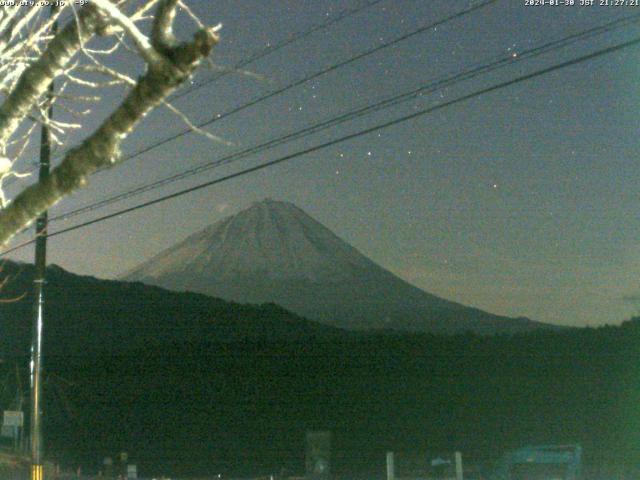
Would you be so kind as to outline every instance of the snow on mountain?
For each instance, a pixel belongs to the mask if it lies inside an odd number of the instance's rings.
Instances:
[[[268,200],[254,205],[237,215],[229,217],[189,237],[182,242],[160,254],[132,272],[128,276],[142,274],[146,277],[159,278],[166,274],[181,271],[186,274],[206,275],[219,280],[230,279],[240,274],[263,275],[269,278],[281,278],[304,279],[314,281],[324,279],[349,278],[360,270],[375,267],[372,262],[292,204]]]
[[[277,303],[303,316],[336,326],[354,329],[372,329],[385,328],[401,330],[452,333],[470,330],[482,333],[513,332],[529,330],[543,325],[526,319],[501,317],[437,297],[412,286],[375,263],[293,204],[266,199],[235,215],[223,219],[164,251],[122,276],[127,281],[138,281],[180,291],[193,291],[243,303]]]

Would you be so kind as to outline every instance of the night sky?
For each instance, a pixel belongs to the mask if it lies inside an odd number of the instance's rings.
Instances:
[[[192,233],[265,197],[293,202],[384,267],[428,292],[492,312],[561,324],[594,325],[620,322],[640,312],[639,180],[640,47],[633,47],[508,87],[274,167],[51,239],[48,260],[74,272],[112,278]],[[223,145],[192,133],[92,178],[88,189],[65,200],[51,212],[54,216],[356,108],[476,66],[606,23],[617,18],[640,14],[640,7],[525,6],[525,0],[503,0],[407,40],[211,125],[208,130],[233,145]],[[476,4],[465,0],[384,0],[250,65],[175,101],[196,122],[204,121],[281,86]],[[640,35],[640,22],[427,95],[251,157],[89,213],[50,225],[53,231],[284,155],[457,97]],[[222,38],[212,58],[218,67],[230,67],[252,54],[365,2],[361,0],[188,0],[194,11],[208,24],[223,23]],[[125,144],[125,155],[185,128],[167,109],[157,109]],[[109,112],[120,95],[116,89],[95,108],[99,118]],[[32,261],[33,252],[28,246],[10,257]],[[197,85],[216,73],[204,70],[194,80]],[[30,181],[12,184],[10,195]],[[32,233],[17,236],[12,244],[27,240]],[[96,118],[86,126],[85,133],[96,127]]]

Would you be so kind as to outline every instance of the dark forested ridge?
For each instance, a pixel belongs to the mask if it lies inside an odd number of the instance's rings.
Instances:
[[[640,396],[638,386],[640,323],[636,320],[622,326],[560,333],[530,334],[513,337],[368,336],[337,341],[320,339],[301,341],[250,341],[176,344],[162,348],[150,347],[118,355],[48,356],[47,439],[50,453],[66,463],[82,462],[97,469],[102,456],[126,449],[148,473],[199,474],[221,472],[239,474],[302,469],[304,430],[319,428],[334,431],[335,472],[361,472],[383,461],[385,450],[413,451],[417,449],[462,450],[468,458],[492,458],[508,448],[526,444],[581,442],[587,458],[638,462]]]
[[[272,339],[299,339],[320,335],[342,335],[344,331],[306,320],[274,304],[254,305],[242,305],[192,293],[178,293],[137,283],[104,280],[72,274],[54,265],[47,269],[46,310],[47,316],[45,346],[49,353],[72,355],[89,351],[118,353],[152,345],[163,345],[174,342],[203,341],[230,341],[247,338],[267,340]],[[5,302],[0,303],[0,355],[12,355],[24,353],[28,349],[31,330],[33,265],[6,262],[0,275],[4,277],[9,276],[9,280],[0,293]]]
[[[130,298],[125,304],[108,300],[110,287],[123,294],[117,283],[82,278],[77,285],[56,286],[56,275],[69,275],[53,270],[49,287],[50,314],[46,330],[46,441],[48,454],[68,465],[83,464],[86,471],[97,471],[104,456],[126,450],[144,475],[225,473],[232,474],[277,472],[283,467],[294,473],[302,471],[304,430],[327,429],[334,431],[334,472],[363,472],[375,467],[380,474],[385,451],[460,450],[469,458],[498,457],[506,448],[535,443],[581,442],[586,456],[640,463],[640,424],[640,318],[619,326],[486,337],[474,335],[438,336],[426,334],[354,333],[317,326],[272,305],[257,307],[230,304],[199,295],[176,294],[136,284],[128,284]],[[1,305],[4,378],[10,378],[14,362],[27,367],[26,349],[16,348],[28,341],[28,300]],[[67,298],[76,302],[64,318],[55,314]],[[188,295],[192,310],[184,310],[183,295]],[[149,290],[157,297],[153,302],[147,298]],[[76,299],[84,291],[85,303]],[[122,309],[114,318],[112,308]]]

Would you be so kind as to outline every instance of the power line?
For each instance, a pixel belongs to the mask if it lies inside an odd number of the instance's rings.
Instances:
[[[384,123],[361,130],[278,158],[211,181],[207,182],[170,194],[106,215],[48,234],[48,238],[64,234],[97,223],[191,193],[198,190],[249,174],[326,148],[337,144],[421,117],[425,115],[448,107],[534,78],[606,55],[633,46],[640,44],[640,36],[635,39],[616,45],[570,60],[490,86],[462,96],[444,103],[409,114]],[[1,253],[0,257],[34,242],[35,238]]]
[[[178,99],[218,80],[223,77],[273,53],[284,48],[289,45],[308,37],[321,30],[323,30],[349,17],[386,0],[374,0],[363,5],[349,9],[345,9],[329,19],[306,30],[297,33],[275,45],[269,46],[257,52],[243,60],[235,64],[230,71],[221,72],[211,78],[189,88],[183,92],[179,92],[172,96],[173,99]]]
[[[198,128],[204,128],[218,121],[256,105],[296,87],[353,63],[366,57],[420,34],[486,7],[499,0],[486,0],[478,4],[439,20],[402,35],[390,41],[381,44],[366,51],[334,64],[319,71],[292,82],[282,87],[247,102],[223,113],[216,115],[208,120],[195,125]],[[119,162],[121,164],[193,132],[190,127],[184,130],[136,151],[121,158]],[[96,173],[106,170],[106,168],[100,170]]]
[[[360,6],[345,9],[325,21],[315,25],[306,30],[301,31],[280,42],[262,49],[235,64],[228,70],[223,71],[204,81],[199,84],[192,86],[185,91],[177,92],[169,98],[175,100],[192,93],[197,90],[213,83],[229,74],[233,73],[254,62],[280,50],[296,42],[308,37],[337,23],[347,18],[387,0],[373,0]],[[55,157],[59,159],[66,155],[70,149],[66,149]],[[8,186],[15,182],[17,178],[13,177],[7,184]],[[38,167],[33,167],[25,171],[30,174]]]
[[[452,85],[513,64],[566,46],[581,40],[631,24],[640,20],[640,13],[639,14],[612,21],[606,24],[582,31],[519,53],[515,58],[511,54],[489,63],[483,64],[452,76],[441,78],[404,93],[390,97],[379,102],[344,113],[324,121],[276,138],[255,146],[197,166],[147,184],[61,214],[52,218],[51,221],[59,221],[102,208],[109,205],[164,186],[205,171],[239,160],[281,144],[307,136],[328,128],[382,109],[397,105],[412,99],[421,94],[427,94]]]
[[[402,35],[393,40],[384,43],[348,59],[332,65],[316,73],[289,84],[275,91],[269,93],[224,113],[225,114],[219,114],[205,122],[195,126],[198,128],[202,128],[251,106],[266,100],[297,86],[354,62],[426,31],[486,7],[498,1],[499,0],[486,0],[478,4],[439,20]],[[127,161],[192,132],[192,129],[187,129],[146,147],[120,159],[119,164],[123,163]],[[99,169],[96,173],[106,170],[107,169]]]
[[[197,128],[203,128],[227,117],[307,82],[359,60],[429,30],[442,25],[459,18],[497,2],[499,0],[485,0],[485,1],[461,11],[402,35],[390,41],[383,43],[364,52],[345,60],[332,65],[320,71],[303,78],[237,107],[222,114],[218,114],[204,122],[196,125]],[[193,132],[192,128],[184,130],[152,144],[137,151],[121,158],[119,162],[121,164],[188,134]],[[377,2],[377,0],[366,5],[371,6]],[[345,13],[340,19],[347,18]],[[101,168],[97,173],[106,170]],[[356,13],[352,11],[348,14]]]

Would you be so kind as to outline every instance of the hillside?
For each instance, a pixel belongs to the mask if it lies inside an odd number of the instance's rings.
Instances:
[[[285,469],[294,475],[303,473],[304,432],[309,429],[330,429],[334,434],[333,472],[341,476],[382,475],[385,450],[396,450],[400,469],[402,456],[413,455],[424,460],[428,453],[462,450],[467,461],[490,461],[509,448],[530,444],[582,443],[587,463],[640,465],[638,450],[640,425],[637,413],[640,354],[640,329],[637,323],[614,328],[487,337],[469,335],[441,337],[429,335],[374,335],[337,339],[320,338],[282,342],[248,341],[177,344],[163,350],[150,346],[119,355],[47,356],[49,380],[48,451],[66,461],[85,464],[85,470],[98,469],[102,456],[126,450],[147,476],[164,475],[185,476],[222,473],[229,476],[265,475]]]
[[[338,335],[340,331],[299,317],[276,305],[240,305],[193,293],[179,293],[141,284],[103,280],[73,274],[53,265],[47,271],[46,303],[45,348],[56,353],[73,354],[89,351],[104,351],[117,353],[151,345],[160,346],[175,343],[210,341],[265,340],[297,340],[318,335]],[[0,355],[17,354],[28,351],[31,331],[33,265],[5,262],[2,274],[11,277],[1,292],[4,300],[25,296],[19,300],[0,303]]]
[[[47,320],[45,324],[45,433],[47,454],[69,466],[82,465],[86,472],[98,471],[103,457],[127,450],[145,476],[171,475],[182,476],[214,474],[253,475],[279,472],[302,473],[304,432],[309,429],[328,429],[335,433],[334,471],[341,476],[380,474],[386,449],[425,459],[426,452],[464,451],[465,458],[486,461],[497,458],[505,449],[527,444],[581,442],[588,460],[640,464],[637,408],[640,356],[640,321],[627,322],[623,326],[487,336],[348,332],[307,321],[273,305],[256,306],[232,304],[198,294],[170,292],[156,287],[77,276],[51,266],[47,291]],[[1,399],[5,407],[14,397],[15,389],[6,383],[18,372],[27,380],[31,298],[0,304],[0,373],[5,380]],[[3,271],[13,277],[2,293],[8,299],[30,290],[31,266],[8,262]]]

